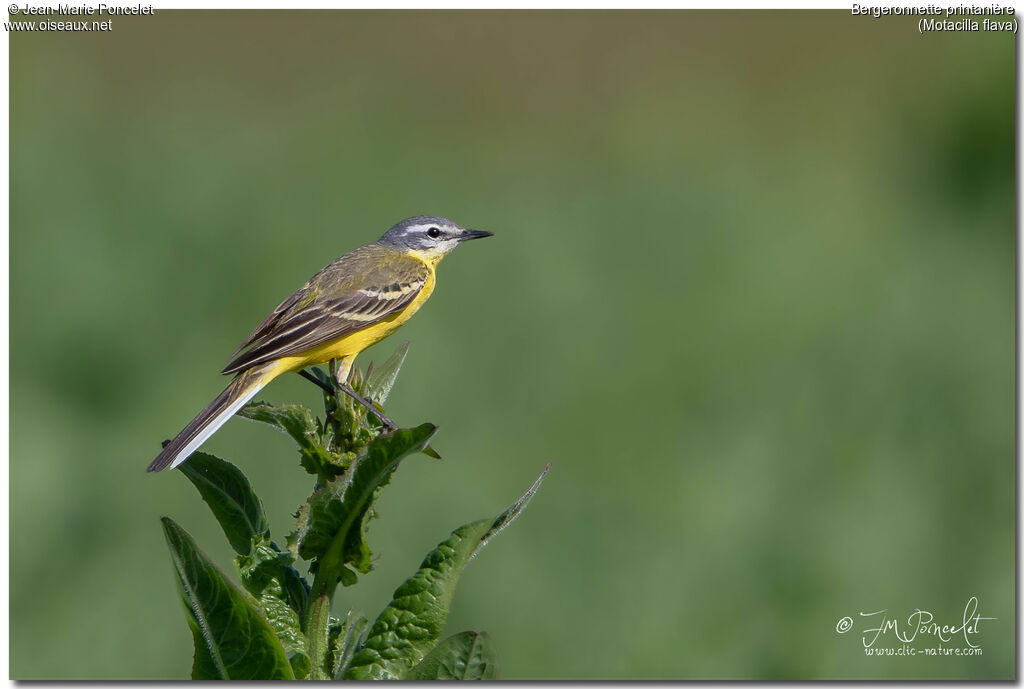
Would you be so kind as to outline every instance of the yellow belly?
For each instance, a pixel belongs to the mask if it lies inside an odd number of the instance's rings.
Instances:
[[[389,317],[334,341],[328,342],[296,355],[281,358],[275,367],[274,374],[299,370],[307,366],[327,363],[333,359],[353,358],[363,350],[380,341],[396,330],[414,315],[429,297],[434,289],[435,278],[432,272],[417,296],[406,309]]]

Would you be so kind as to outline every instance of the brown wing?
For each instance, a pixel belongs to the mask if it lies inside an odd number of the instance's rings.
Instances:
[[[310,283],[307,283],[275,308],[250,334],[247,338],[231,355],[233,357],[269,333],[287,311],[299,304],[304,305],[311,301],[315,295],[310,288]]]
[[[271,360],[300,353],[368,327],[403,310],[412,303],[429,278],[429,268],[417,259],[365,247],[337,260],[319,273],[294,295],[280,305],[252,334],[243,347],[251,345],[251,349],[237,357],[222,371],[226,374],[232,374]],[[311,292],[315,298],[307,298]]]

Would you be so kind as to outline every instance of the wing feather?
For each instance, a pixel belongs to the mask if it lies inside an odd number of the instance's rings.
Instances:
[[[361,330],[402,311],[413,302],[429,278],[429,268],[419,260],[409,257],[379,256],[369,252],[370,247],[365,247],[337,260],[315,276],[301,289],[286,300],[256,328],[239,350],[252,347],[228,364],[223,373],[232,374],[275,359],[297,354]],[[308,297],[312,292],[317,298]]]
[[[307,283],[280,304],[254,329],[243,343],[233,352],[232,358],[240,352],[268,334],[286,312],[300,302],[313,300],[310,294],[310,283]]]

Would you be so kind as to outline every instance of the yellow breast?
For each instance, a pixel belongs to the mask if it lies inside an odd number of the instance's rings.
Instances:
[[[431,271],[419,293],[406,309],[367,327],[344,336],[337,340],[320,345],[300,354],[282,358],[276,370],[281,372],[298,370],[307,366],[327,363],[332,359],[341,359],[352,357],[391,334],[413,316],[431,295],[435,285],[435,273],[431,265]]]

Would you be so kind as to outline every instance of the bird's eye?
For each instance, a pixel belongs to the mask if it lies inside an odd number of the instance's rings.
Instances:
[[[431,227],[426,232],[427,236],[433,239],[439,238],[442,234],[441,230],[436,227]]]

